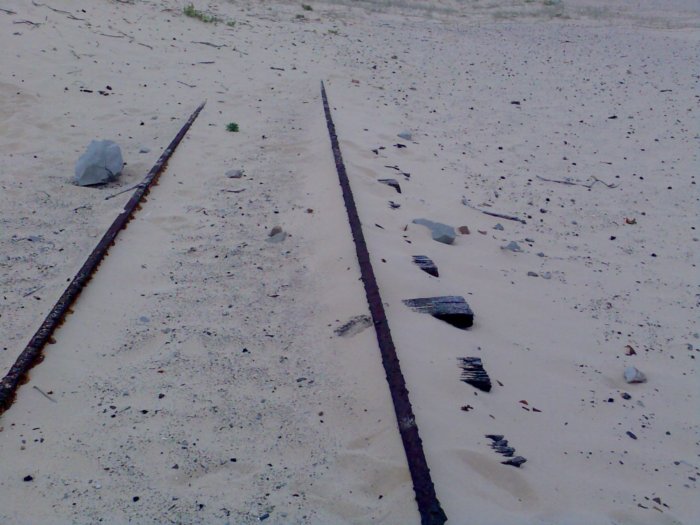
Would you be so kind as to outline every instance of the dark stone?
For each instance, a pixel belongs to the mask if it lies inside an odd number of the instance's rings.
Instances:
[[[489,434],[484,436],[489,439],[490,439],[495,442],[496,442],[500,441],[504,439],[504,435],[497,435]]]
[[[28,475],[23,478],[24,483],[25,482],[30,482],[34,480],[33,476],[29,475]]]
[[[439,272],[437,267],[431,259],[426,256],[421,255],[413,256],[413,261],[420,269],[429,274],[435,277],[439,277]]]
[[[491,381],[487,373],[483,367],[481,358],[473,357],[465,357],[463,358],[459,358],[460,366],[463,372],[461,378],[462,381],[478,389],[486,392],[490,392],[492,387]]]
[[[502,464],[507,465],[518,467],[518,468],[527,461],[525,457],[519,456],[517,456],[502,462]]]
[[[378,182],[385,184],[394,188],[399,194],[402,193],[401,190],[400,186],[397,180],[395,179],[379,179]]]
[[[468,304],[462,296],[443,296],[442,297],[420,298],[404,300],[404,304],[411,308],[416,312],[429,314],[436,318],[444,321],[460,329],[465,329],[473,325],[474,314]]]
[[[626,434],[631,438],[635,440],[637,440],[637,436],[633,433],[631,431],[627,431]]]
[[[366,315],[360,315],[352,318],[347,322],[334,330],[335,334],[342,337],[350,337],[360,333],[373,324],[372,319]]]

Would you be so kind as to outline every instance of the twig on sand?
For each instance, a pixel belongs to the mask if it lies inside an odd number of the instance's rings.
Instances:
[[[38,27],[43,24],[39,23],[33,22],[29,20],[16,20],[18,21],[13,21],[13,24],[25,24],[30,25],[34,27]]]
[[[2,8],[0,8],[0,11],[5,13],[9,15],[13,15],[17,13],[8,9]]]
[[[192,41],[191,43],[197,44],[201,44],[213,47],[219,49],[224,47],[228,47],[224,44],[219,45],[204,41]]]
[[[184,82],[178,80],[177,83],[179,83],[186,86],[191,88],[195,88],[196,86],[197,85],[188,84]]]
[[[51,397],[37,386],[33,385],[33,388],[49,400],[54,403],[57,403],[57,401]]]
[[[144,185],[143,181],[131,187],[127,188],[109,196],[105,197],[105,201],[115,197],[127,192],[144,186]]]
[[[612,189],[617,187],[617,185],[612,183],[607,183],[601,180],[594,176],[590,177],[594,180],[589,184],[585,183],[581,181],[573,180],[564,180],[550,179],[542,177],[537,174],[537,178],[543,181],[550,182],[567,185],[576,186],[581,186],[590,189],[597,183],[601,183],[608,188]]]
[[[44,285],[40,285],[23,294],[23,297],[27,297],[44,288]]]
[[[74,15],[68,11],[63,10],[54,8],[46,4],[39,3],[34,0],[32,0],[32,4],[37,7],[45,7],[55,12],[67,15],[70,19],[83,21],[86,19],[82,18],[79,18]]]
[[[508,215],[481,209],[477,207],[472,205],[466,197],[462,197],[462,204],[470,208],[480,212],[487,215],[508,220],[515,221],[526,225],[526,221],[516,216]]]

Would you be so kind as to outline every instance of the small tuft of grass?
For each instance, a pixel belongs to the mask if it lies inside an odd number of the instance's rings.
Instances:
[[[301,4],[302,9],[306,11],[312,11],[313,9],[311,5],[305,4]]]
[[[226,22],[226,25],[233,28],[236,24],[236,21],[234,20],[230,20]]]
[[[222,21],[218,16],[212,15],[207,14],[202,11],[196,9],[192,3],[190,3],[183,8],[183,12],[186,16],[194,18],[206,23],[217,23]]]
[[[239,125],[235,122],[231,122],[226,125],[226,127],[227,131],[232,132],[239,132]]]

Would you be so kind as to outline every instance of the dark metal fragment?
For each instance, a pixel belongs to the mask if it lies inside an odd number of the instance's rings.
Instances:
[[[444,321],[460,329],[465,329],[473,325],[473,312],[463,297],[459,296],[443,296],[441,297],[407,299],[402,302],[417,312],[429,314],[436,318]]]
[[[414,255],[413,258],[413,263],[417,265],[420,269],[429,274],[435,277],[439,277],[439,272],[437,267],[431,259],[426,256],[422,255]]]

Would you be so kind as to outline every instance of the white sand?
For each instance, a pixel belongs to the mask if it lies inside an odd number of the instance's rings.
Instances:
[[[0,82],[0,366],[6,371],[128,197],[103,198],[140,181],[197,104],[209,102],[134,221],[121,236],[9,411],[0,417],[0,522],[5,523],[259,523],[419,523],[412,488],[373,332],[339,339],[332,329],[367,309],[323,118],[318,81],[326,80],[341,145],[439,498],[452,524],[692,524],[700,521],[697,480],[700,475],[697,360],[698,160],[697,75],[700,11],[692,1],[521,3],[313,4],[313,12],[291,3],[194,3],[236,25],[208,24],[181,15],[184,2],[3,1],[0,14],[3,75]],[[122,179],[106,188],[80,188],[69,184],[74,162],[92,137],[117,140],[128,164]],[[405,308],[402,298],[462,294],[476,311],[476,324],[468,333]],[[495,385],[486,395],[459,381],[458,356],[480,356]],[[471,229],[451,246],[434,243],[425,228],[411,223],[418,216]],[[502,465],[483,434],[502,433],[528,462],[520,469]],[[442,277],[433,279],[410,262],[419,253],[436,261]],[[523,217],[527,224],[492,218],[461,204],[463,195],[476,207]],[[649,382],[628,386],[621,377],[625,366],[637,366]],[[280,244],[266,242],[268,231],[278,224],[292,235]],[[616,187],[559,184],[538,178],[592,183],[595,177]],[[388,176],[399,180],[403,194],[375,181]],[[523,246],[523,254],[500,250],[511,239]],[[245,169],[243,179],[227,179],[226,170]],[[230,120],[240,123],[237,135],[224,130]],[[410,181],[385,165],[411,173]],[[410,143],[395,135],[412,130]]]

